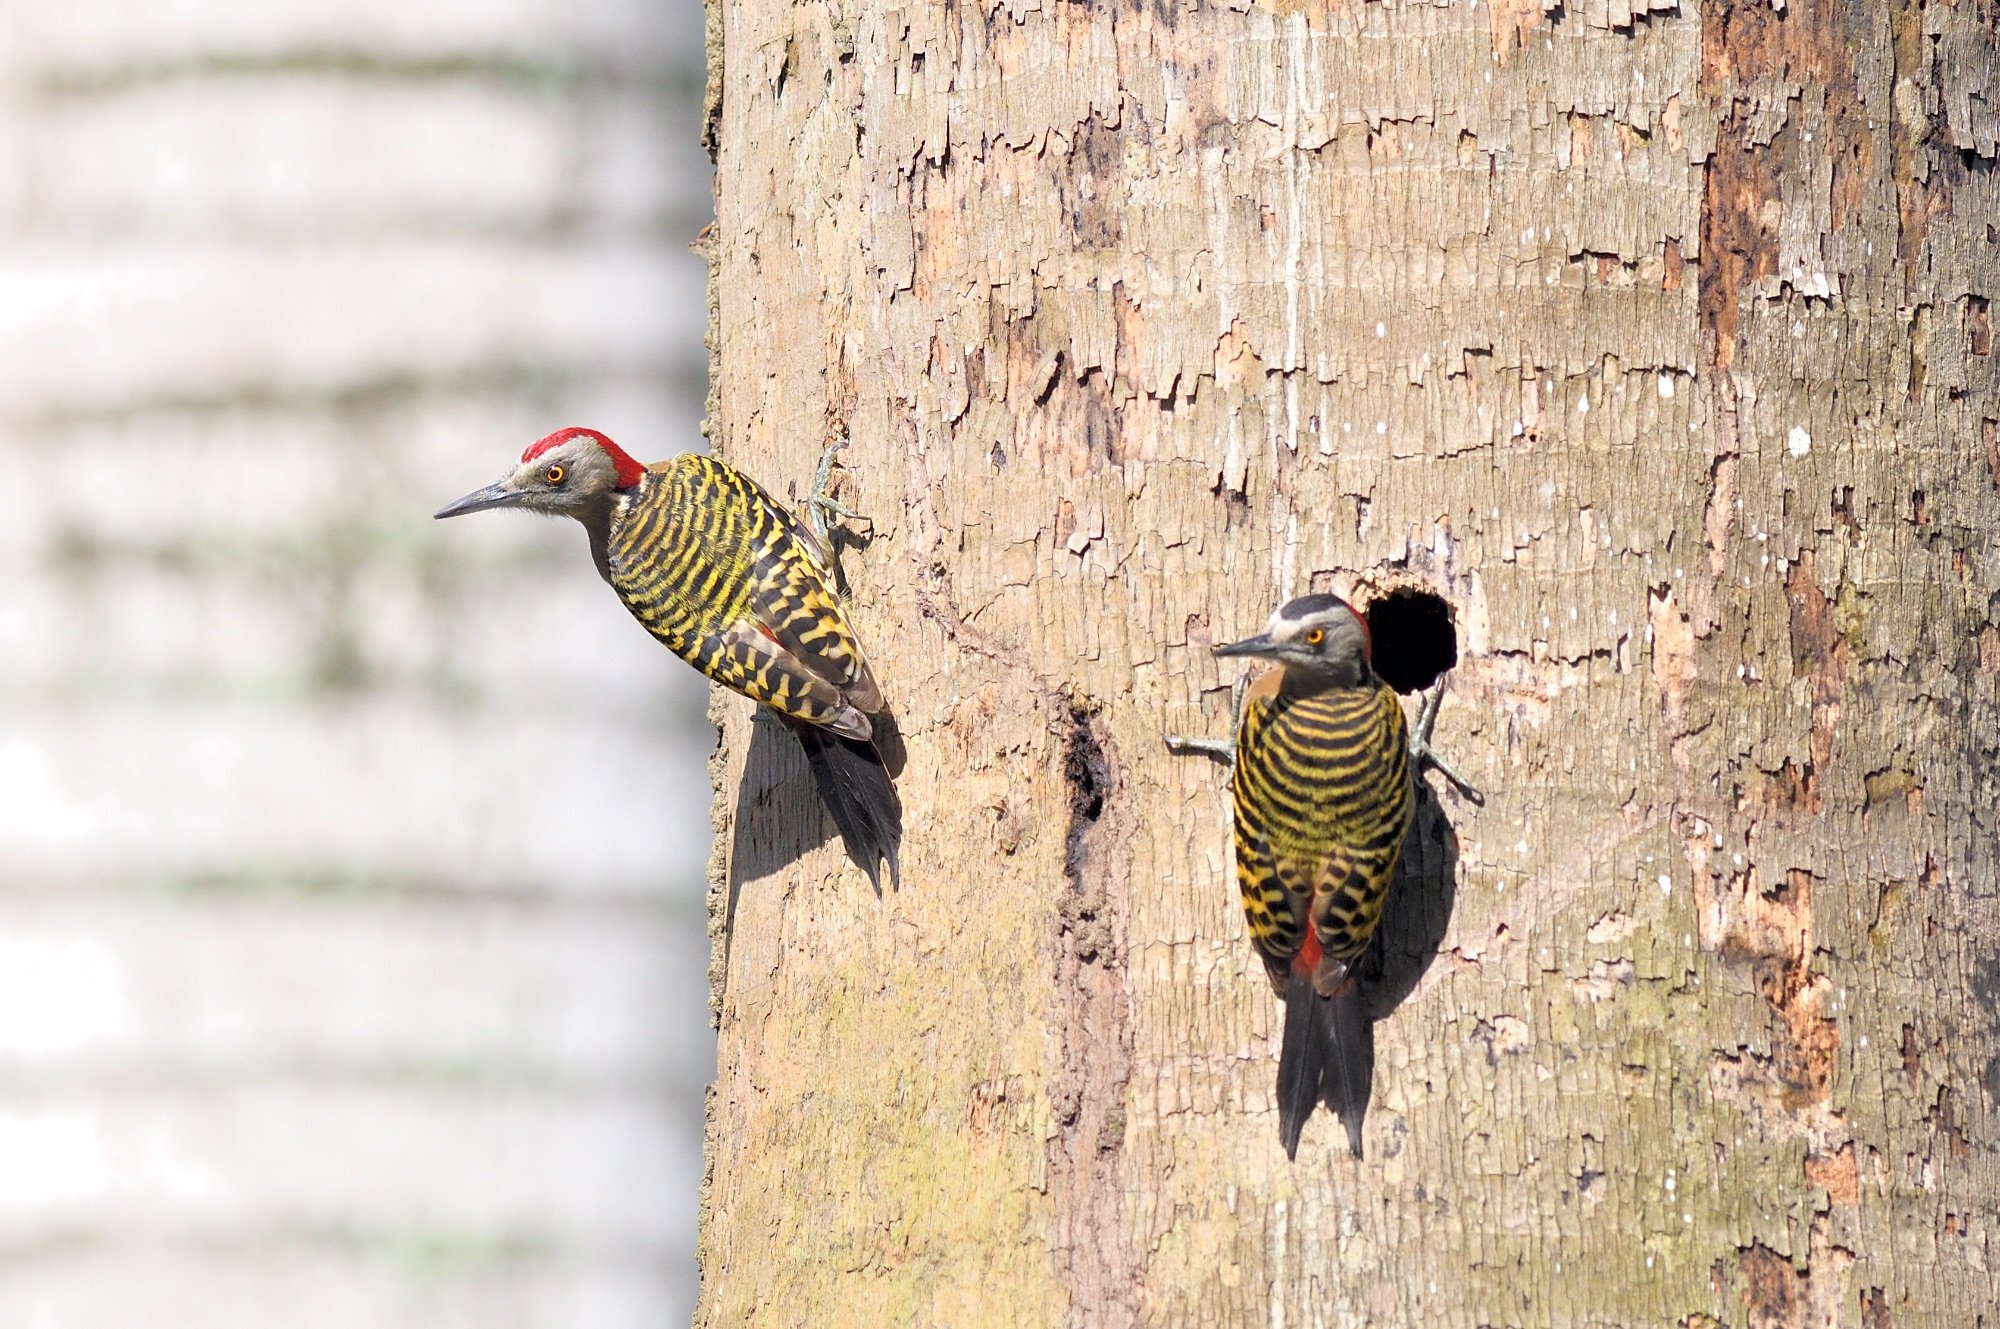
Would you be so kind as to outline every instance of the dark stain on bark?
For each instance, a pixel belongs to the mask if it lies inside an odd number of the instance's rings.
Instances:
[[[2000,958],[1985,954],[1975,963],[1970,983],[1971,991],[1980,1004],[1990,1013],[2000,1015]]]
[[[1726,118],[1711,159],[1704,189],[1698,304],[1699,316],[1712,341],[1709,353],[1716,371],[1726,373],[1732,365],[1738,338],[1740,298],[1777,270],[1777,239],[1764,220],[1763,203],[1777,196],[1776,170],[1767,153],[1748,143],[1740,127]]]
[[[1120,466],[1128,459],[1120,415],[1114,395],[1111,375],[1102,369],[1089,369],[1058,404],[1058,437],[1065,434],[1083,441],[1082,457],[1092,462],[1101,459]]]
[[[1069,821],[1065,839],[1065,873],[1069,880],[1073,896],[1084,893],[1083,870],[1086,838],[1103,814],[1111,777],[1102,747],[1096,735],[1094,709],[1072,698],[1069,703],[1063,774],[1069,797]],[[1080,922],[1093,931],[1098,911],[1086,902],[1076,905],[1070,921]],[[1098,948],[1094,940],[1078,946],[1078,953],[1086,962],[1095,958]]]
[[[1739,1259],[1748,1324],[1754,1329],[1790,1329],[1802,1309],[1804,1277],[1793,1266],[1790,1260],[1757,1241],[1750,1247],[1741,1251]]]
[[[1892,173],[1898,210],[1898,256],[1904,265],[1906,291],[1915,285],[1919,263],[1931,222],[1949,210],[1948,196],[1933,186],[1933,158],[1927,146],[1932,136],[1931,116],[1921,110],[1921,101],[1934,82],[1931,44],[1923,30],[1923,0],[1899,0],[1891,6],[1891,22],[1894,84],[1889,131]]]
[[[1836,598],[1827,596],[1817,584],[1814,551],[1804,550],[1785,579],[1794,672],[1810,681],[1811,715],[1809,747],[1811,770],[1823,770],[1831,756],[1833,736],[1839,719],[1841,697],[1850,672],[1851,646],[1840,625]]]
[[[1071,169],[1055,174],[1076,247],[1081,250],[1115,249],[1124,242],[1126,198],[1124,194],[1126,138],[1122,125],[1114,125],[1095,115],[1078,125],[1070,144]]]
[[[1737,347],[1742,299],[1778,273],[1778,225],[1786,183],[1809,178],[1808,163],[1830,153],[1833,158],[1832,213],[1835,229],[1860,220],[1874,166],[1867,107],[1853,70],[1848,5],[1842,0],[1805,0],[1779,9],[1764,0],[1730,0],[1704,16],[1701,84],[1718,111],[1718,132],[1706,179],[1703,204],[1698,307],[1703,326],[1711,335],[1713,368],[1726,375]],[[1767,143],[1753,140],[1753,120],[1763,99],[1788,96],[1807,83],[1827,90],[1821,141],[1805,145],[1793,112]]]
[[[1063,775],[1070,807],[1063,866],[1068,883],[1058,903],[1055,987],[1061,1062],[1048,1090],[1056,1132],[1047,1145],[1050,1191],[1057,1208],[1056,1258],[1071,1293],[1070,1323],[1117,1329],[1137,1323],[1134,1289],[1139,1275],[1125,1228],[1121,1169],[1132,1058],[1129,1000],[1125,989],[1126,895],[1131,876],[1130,842],[1137,828],[1126,795],[1122,765],[1092,703],[1071,695],[1060,715],[1063,731]]]

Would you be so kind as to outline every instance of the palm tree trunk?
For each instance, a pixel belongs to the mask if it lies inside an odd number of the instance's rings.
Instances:
[[[1977,5],[1804,3],[1491,0],[1483,6],[838,6],[810,1],[712,5],[714,440],[723,456],[799,493],[824,442],[850,437],[843,497],[874,523],[844,554],[855,608],[906,744],[904,889],[877,900],[829,840],[794,752],[732,700],[718,705],[715,999],[721,1037],[704,1202],[702,1325],[1968,1324],[1995,1305],[2000,1067],[1995,755],[2000,736],[2000,410],[1989,301],[2000,280],[1992,18]],[[1233,678],[1207,651],[1306,589],[1440,594],[1455,608],[1458,652],[1437,741],[1488,797],[1481,809],[1436,781],[1388,944],[1364,1161],[1323,1114],[1287,1165],[1272,1100],[1280,1016],[1232,897],[1223,770],[1164,751],[1163,731],[1224,733]]]

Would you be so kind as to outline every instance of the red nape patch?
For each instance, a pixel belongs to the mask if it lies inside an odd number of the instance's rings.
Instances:
[[[595,430],[579,427],[569,427],[549,434],[530,445],[521,456],[522,465],[530,462],[547,452],[580,437],[586,437],[596,442],[611,460],[616,470],[618,489],[629,489],[637,485],[644,476],[646,468],[623,451],[605,435]]]
[[[1315,924],[1308,920],[1307,936],[1299,951],[1295,953],[1292,963],[1293,973],[1309,978],[1315,974],[1322,958],[1322,947]]]
[[[1360,629],[1363,642],[1363,659],[1372,665],[1372,634],[1366,616],[1355,610],[1349,605],[1349,611],[1354,617]]]

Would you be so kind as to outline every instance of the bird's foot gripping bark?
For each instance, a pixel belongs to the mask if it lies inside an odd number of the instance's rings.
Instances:
[[[848,445],[848,440],[843,438],[828,445],[815,470],[812,487],[805,502],[807,520],[822,549],[832,551],[830,531],[835,523],[846,521],[869,521],[866,517],[840,503],[831,496],[831,481],[838,453]]]
[[[1445,686],[1441,679],[1430,693],[1426,695],[1421,705],[1417,724],[1413,730],[1410,742],[1413,771],[1420,777],[1426,768],[1435,768],[1468,800],[1478,806],[1484,806],[1484,795],[1436,754],[1431,739]]]
[[[1216,739],[1169,734],[1163,736],[1166,747],[1172,755],[1204,755],[1233,766],[1236,754],[1235,735],[1240,724],[1248,680],[1247,675],[1238,678],[1232,689],[1232,715],[1228,739]]]
[[[1216,739],[1169,734],[1162,736],[1169,752],[1174,755],[1205,755],[1216,759],[1228,765],[1234,765],[1236,745],[1233,739]]]

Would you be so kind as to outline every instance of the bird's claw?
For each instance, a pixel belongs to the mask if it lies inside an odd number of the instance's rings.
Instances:
[[[1168,734],[1162,737],[1168,750],[1173,755],[1202,755],[1211,757],[1233,766],[1236,756],[1236,744],[1234,736],[1240,728],[1243,708],[1249,680],[1247,674],[1238,677],[1232,687],[1232,714],[1229,733],[1231,737],[1224,739],[1216,739]]]
[[[831,480],[838,453],[848,445],[848,440],[843,438],[830,443],[825,449],[815,470],[811,489],[805,501],[807,520],[823,548],[830,550],[832,546],[830,532],[834,524],[847,521],[869,522],[865,516],[847,507],[831,497]]]
[[[1483,807],[1485,802],[1483,794],[1439,756],[1432,745],[1431,739],[1445,686],[1440,681],[1425,698],[1420,708],[1418,721],[1410,740],[1411,761],[1418,776],[1426,769],[1436,769],[1471,803]]]
[[[1170,734],[1163,736],[1168,751],[1175,755],[1205,755],[1233,765],[1235,758],[1236,745],[1232,739],[1214,739]]]

